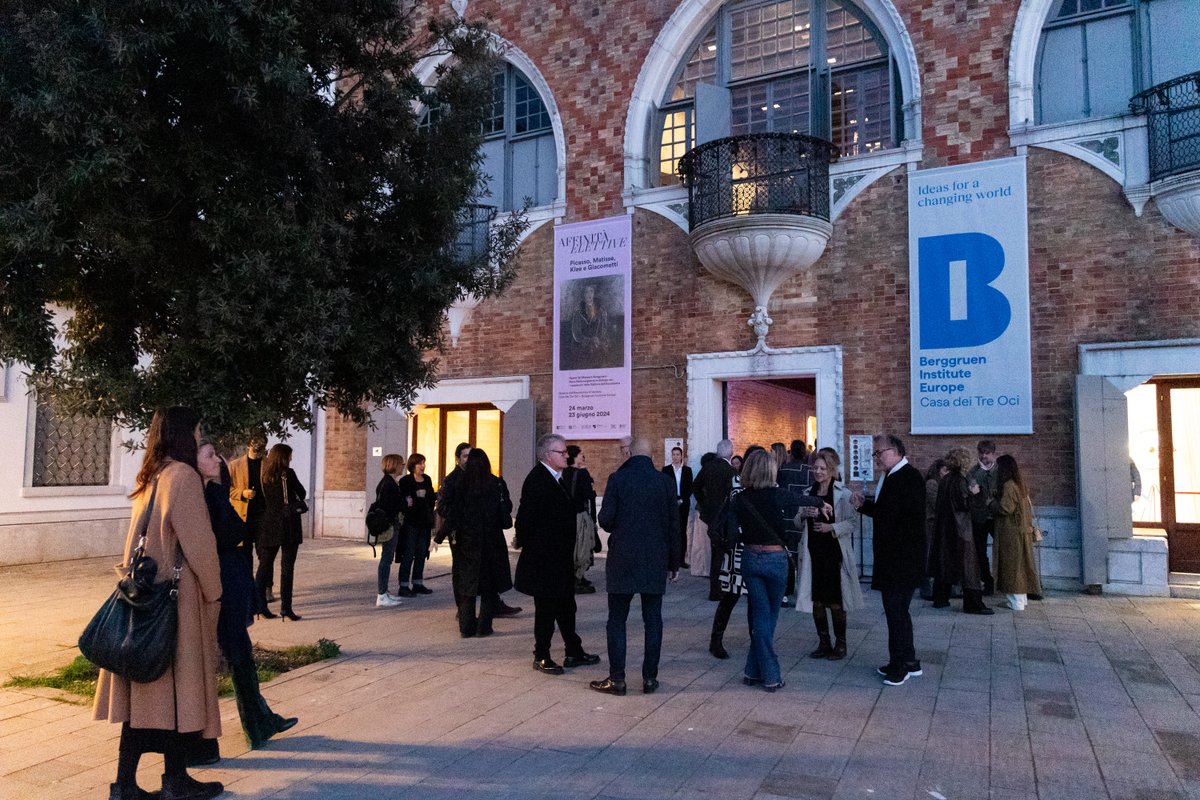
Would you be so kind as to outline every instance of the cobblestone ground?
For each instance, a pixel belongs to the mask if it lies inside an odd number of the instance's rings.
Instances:
[[[808,616],[783,611],[777,640],[788,686],[774,695],[740,684],[747,635],[739,608],[726,642],[734,658],[719,662],[706,652],[711,613],[704,579],[687,576],[669,589],[664,606],[666,630],[658,694],[609,697],[590,692],[586,682],[605,675],[604,663],[551,678],[531,670],[532,602],[512,592],[505,599],[527,609],[519,618],[498,620],[493,638],[462,640],[456,633],[445,551],[427,569],[434,593],[389,610],[374,608],[374,563],[366,546],[308,541],[300,551],[295,605],[302,622],[259,621],[251,630],[256,641],[273,646],[336,639],[344,655],[282,676],[263,689],[276,711],[300,717],[300,725],[260,751],[245,749],[232,700],[223,700],[223,762],[196,775],[226,782],[229,797],[305,799],[494,798],[813,798],[1055,800],[1062,798],[1153,800],[1200,797],[1200,601],[1052,594],[1019,615],[1002,609],[992,617],[975,617],[914,602],[917,645],[925,673],[900,687],[883,687],[873,670],[886,659],[886,630],[876,594],[850,620],[850,657],[840,663],[807,659],[815,639]],[[0,689],[0,798],[103,798],[115,773],[117,726],[91,721],[88,706],[66,703],[55,691]],[[112,587],[111,558],[0,570],[0,678],[45,671],[70,662],[79,630]],[[580,632],[589,651],[604,654],[605,595],[579,597]],[[630,619],[630,673],[635,676],[641,655],[639,614]],[[145,788],[158,789],[161,759],[147,756],[138,779]],[[591,575],[602,586],[603,560]]]

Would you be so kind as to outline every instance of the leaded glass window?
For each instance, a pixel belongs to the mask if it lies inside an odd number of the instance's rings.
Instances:
[[[1197,33],[1200,17],[1200,0],[1064,0],[1054,6],[1043,28],[1036,74],[1036,116],[1039,124],[1098,118],[1128,113],[1131,97],[1147,88],[1200,70],[1200,48]]]
[[[103,486],[109,484],[112,432],[111,420],[78,414],[72,415],[63,414],[47,402],[37,401],[36,408],[31,484],[35,487],[80,486]]]
[[[842,0],[740,0],[725,5],[682,65],[668,97],[663,100],[660,119],[659,183],[677,183],[674,170],[680,156],[695,146],[697,128],[712,117],[710,109],[697,105],[697,83],[721,88],[729,120],[727,135],[767,132],[801,132],[834,141],[843,155],[855,155],[895,146],[900,137],[893,86],[893,68],[884,39],[859,9]],[[684,123],[687,111],[693,116]]]
[[[494,74],[492,112],[485,126],[485,140],[481,148],[486,185],[490,196],[483,201],[504,211],[521,208],[527,198],[536,206],[545,205],[557,198],[557,157],[551,118],[545,103],[531,82],[513,65],[507,64]]]

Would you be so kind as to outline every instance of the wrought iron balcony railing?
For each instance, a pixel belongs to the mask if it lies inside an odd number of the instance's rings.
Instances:
[[[1200,169],[1200,72],[1194,72],[1157,85],[1135,96],[1131,101],[1132,110],[1146,113],[1148,117],[1150,181],[1155,181],[1165,177]]]
[[[829,165],[837,156],[837,149],[832,143],[802,134],[776,133],[759,133],[729,137],[705,143],[691,150],[679,161],[678,172],[689,194],[689,225],[693,231],[708,221],[753,214],[778,214],[812,216],[828,221],[830,210],[829,183]]]
[[[470,204],[460,209],[458,233],[453,246],[455,257],[462,261],[470,261],[487,257],[490,225],[497,213],[497,207],[488,205]]]

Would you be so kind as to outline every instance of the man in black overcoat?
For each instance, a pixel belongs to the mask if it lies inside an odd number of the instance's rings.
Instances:
[[[556,434],[545,434],[537,442],[538,461],[524,481],[515,526],[515,545],[522,550],[516,568],[515,589],[534,598],[535,615],[534,626],[535,643],[533,668],[547,674],[562,674],[565,667],[593,665],[599,662],[599,656],[585,652],[576,630],[574,555],[576,532],[576,509],[561,481],[562,472],[567,466],[566,440]],[[565,646],[566,658],[561,666],[550,658],[550,647],[556,623]]]
[[[851,501],[861,514],[872,517],[874,558],[872,588],[880,592],[889,633],[889,663],[878,669],[886,685],[900,685],[910,677],[922,675],[921,665],[915,654],[912,623],[909,607],[914,591],[923,581],[926,552],[925,489],[922,474],[908,462],[903,441],[895,435],[876,435],[874,439],[873,457],[876,469],[882,473],[873,498],[864,498],[861,491],[852,495]]]
[[[707,525],[711,525],[724,500],[729,497],[735,477],[737,473],[731,463],[732,451],[732,441],[725,439],[719,442],[716,449],[717,457],[701,468],[693,483],[693,495],[696,496],[698,516]],[[711,546],[709,601],[721,601],[720,570],[722,554],[716,547]]]
[[[662,643],[662,601],[668,578],[676,580],[681,559],[675,477],[657,472],[650,458],[650,446],[647,440],[638,437],[631,444],[632,456],[608,481],[599,518],[600,525],[609,533],[609,550],[606,569],[606,585],[608,597],[607,643],[610,666],[608,679],[590,682],[591,689],[607,694],[622,695],[626,693],[625,675],[627,619],[634,593],[639,594],[645,633],[645,649],[642,669],[643,693],[653,693],[658,687],[657,675]]]

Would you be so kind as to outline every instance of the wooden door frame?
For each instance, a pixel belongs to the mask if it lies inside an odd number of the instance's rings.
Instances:
[[[1168,569],[1175,572],[1177,564],[1171,564],[1171,554],[1170,541],[1181,533],[1200,536],[1200,523],[1178,523],[1176,513],[1175,467],[1174,441],[1170,394],[1173,389],[1200,388],[1200,376],[1163,376],[1154,378],[1147,382],[1155,387],[1159,459],[1158,466],[1160,517],[1157,522],[1134,523],[1135,527],[1164,529],[1168,542]]]

